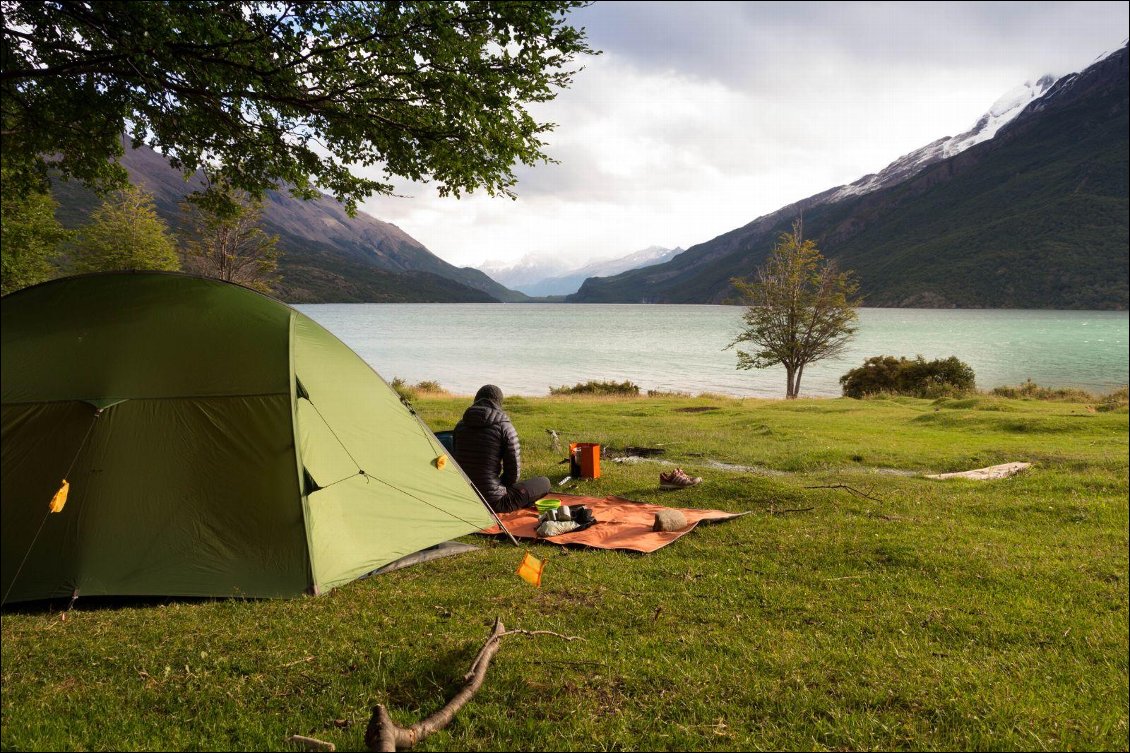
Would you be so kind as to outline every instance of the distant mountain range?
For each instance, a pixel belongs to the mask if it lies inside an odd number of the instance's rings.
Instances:
[[[281,283],[275,291],[277,296],[289,302],[484,302],[529,300],[524,294],[507,289],[477,269],[456,267],[440,259],[419,242],[396,226],[361,212],[351,219],[337,201],[327,198],[304,202],[274,190],[267,195],[263,208],[263,228],[279,237]],[[121,161],[133,182],[154,195],[158,213],[175,229],[184,221],[180,205],[185,196],[202,185],[198,179],[187,181],[159,153],[147,148],[127,149]],[[93,194],[72,181],[55,185],[55,194],[61,205],[56,215],[65,226],[73,227],[83,222],[98,202]]]
[[[1123,47],[1081,72],[1054,81],[1049,76],[1006,93],[967,133],[933,142],[852,183],[824,191],[687,250],[656,247],[576,269],[565,259],[527,259],[513,265],[485,264],[479,269],[451,266],[398,227],[360,212],[352,219],[330,198],[306,202],[272,191],[264,202],[264,229],[279,236],[281,284],[276,295],[289,302],[528,302],[532,296],[564,296],[571,302],[723,303],[734,300],[731,278],[750,276],[795,219],[803,216],[805,235],[859,279],[867,306],[1127,309],[1129,220],[1127,47]],[[181,200],[200,183],[186,180],[155,151],[127,149],[122,161],[134,182],[154,194],[159,213],[175,228],[182,223]],[[60,221],[71,228],[84,221],[98,200],[73,182],[56,185]]]
[[[558,256],[528,254],[516,263],[489,261],[479,266],[479,270],[506,286],[532,296],[560,296],[576,292],[588,277],[608,276],[665,262],[682,252],[681,248],[671,249],[658,246],[652,246],[627,255],[611,259],[601,260],[582,265],[571,264],[568,260]]]
[[[1130,206],[1128,200],[1128,77],[1126,46],[1082,71],[1052,82],[1048,76],[1003,96],[970,131],[955,138],[939,140],[897,160],[881,172],[805,199],[685,251],[666,263],[586,281],[570,302],[721,303],[735,296],[731,278],[750,276],[796,218],[803,217],[805,236],[816,241],[823,253],[857,274],[867,306],[1106,309],[1127,309]]]

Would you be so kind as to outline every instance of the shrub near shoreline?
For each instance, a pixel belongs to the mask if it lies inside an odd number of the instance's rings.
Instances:
[[[958,397],[978,394],[1012,399],[1054,401],[1094,404],[1098,411],[1111,411],[1126,407],[1128,403],[1128,388],[1124,386],[1107,393],[1094,393],[1075,388],[1045,388],[1029,380],[1016,387],[1000,386],[985,392],[969,387],[955,385],[953,381],[945,379],[943,370],[931,365],[955,361],[970,372],[968,383],[972,385],[972,370],[952,356],[944,361],[924,362],[926,369],[918,368],[915,376],[907,381],[911,384],[934,383],[934,388],[907,388],[904,392],[897,389],[863,389],[864,379],[859,380],[861,394],[844,394],[845,397],[868,398],[880,398],[904,396],[935,399],[939,397]],[[590,380],[570,386],[549,387],[549,396],[633,398],[637,397],[732,400],[775,400],[780,398],[773,396],[755,397],[704,392],[696,395],[689,392],[649,389],[644,394],[639,386],[630,381]],[[456,397],[434,380],[424,380],[410,386],[404,379],[396,377],[388,384],[405,399],[412,400],[422,397]],[[881,359],[897,362],[892,356],[879,356],[868,359],[869,363]],[[841,385],[853,374],[866,367],[860,367],[841,377]],[[919,360],[900,359],[907,364],[917,366]],[[898,384],[898,376],[885,379],[890,384]],[[927,375],[940,373],[944,376],[931,378]],[[815,397],[809,399],[836,399],[825,397]],[[855,380],[851,390],[856,391]]]
[[[849,371],[839,379],[845,397],[858,398],[876,394],[902,395],[923,398],[952,397],[971,393],[975,388],[975,376],[972,368],[955,357],[927,361],[920,355],[914,359],[898,358],[891,356],[876,356],[866,359],[862,366]]]
[[[1057,401],[1077,403],[1097,403],[1096,410],[1109,411],[1121,408],[1125,409],[1130,401],[1130,388],[1125,386],[1104,395],[1097,395],[1084,390],[1072,388],[1050,388],[1042,387],[1029,379],[1024,383],[1015,387],[1003,386],[994,388],[990,393],[996,396],[1014,399]]]
[[[630,381],[621,382],[591,380],[584,383],[578,383],[573,386],[550,387],[549,394],[553,396],[570,395],[637,397],[640,395],[640,388]]]

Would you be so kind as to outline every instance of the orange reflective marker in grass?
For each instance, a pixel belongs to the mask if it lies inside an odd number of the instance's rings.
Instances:
[[[522,578],[535,587],[540,587],[545,563],[532,555],[527,551],[516,572]]]

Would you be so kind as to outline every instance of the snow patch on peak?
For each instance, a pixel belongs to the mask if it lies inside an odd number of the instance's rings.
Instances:
[[[1034,82],[1029,81],[1008,91],[998,99],[970,130],[948,140],[942,151],[943,158],[955,155],[978,143],[991,139],[1002,127],[1012,120],[1032,102],[1045,94],[1057,80],[1056,76],[1046,74]]]
[[[877,173],[867,175],[852,183],[831,190],[821,203],[831,203],[848,197],[866,194],[903,181],[930,165],[960,153],[978,143],[991,139],[1005,125],[1010,122],[1034,101],[1040,98],[1051,89],[1058,79],[1053,74],[1046,74],[1033,82],[1029,81],[1006,92],[977,121],[971,129],[954,137],[944,137],[899,158]]]
[[[1096,57],[1092,63],[1093,64],[1112,56],[1116,52],[1130,45],[1130,37],[1126,37],[1122,41],[1119,47],[1113,50],[1107,50]]]

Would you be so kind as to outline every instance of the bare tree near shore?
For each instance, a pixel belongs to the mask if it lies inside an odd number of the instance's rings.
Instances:
[[[261,201],[243,192],[224,187],[213,191],[204,192],[191,197],[182,204],[186,219],[188,238],[182,245],[185,270],[250,287],[264,293],[270,293],[278,280],[278,236],[268,235],[261,227]]]
[[[735,278],[731,281],[747,306],[742,317],[744,328],[726,349],[748,342],[757,349],[750,352],[737,350],[738,369],[759,369],[782,365],[786,371],[786,399],[798,398],[804,369],[808,364],[842,354],[855,333],[860,301],[857,296],[858,286],[850,272],[840,272],[834,261],[825,260],[813,241],[803,239],[803,225],[798,219],[790,232],[782,233],[765,265],[758,269],[752,279]]]

